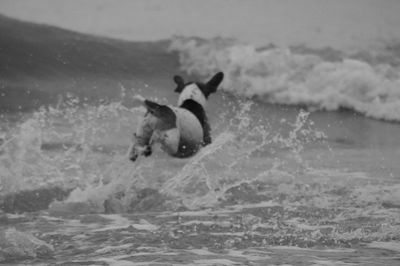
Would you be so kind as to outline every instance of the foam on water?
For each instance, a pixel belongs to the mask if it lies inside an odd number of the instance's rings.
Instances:
[[[131,136],[144,109],[135,107],[129,108],[118,102],[94,106],[84,106],[69,102],[55,108],[42,109],[5,130],[6,145],[2,146],[0,158],[2,194],[36,188],[57,186],[71,190],[67,200],[52,202],[47,215],[62,217],[58,220],[43,219],[48,223],[62,223],[56,231],[66,237],[74,236],[73,242],[91,246],[92,235],[116,232],[123,234],[130,231],[177,239],[181,231],[169,228],[162,220],[177,219],[176,228],[182,227],[188,241],[201,241],[202,232],[229,248],[254,243],[261,245],[294,245],[307,246],[322,245],[346,247],[354,241],[383,241],[400,239],[398,221],[398,185],[387,180],[379,180],[364,172],[335,168],[333,164],[315,166],[318,151],[331,152],[325,133],[315,128],[308,111],[294,109],[293,120],[287,117],[274,121],[253,114],[257,107],[254,101],[240,99],[225,110],[221,110],[213,126],[213,143],[204,148],[196,155],[187,159],[175,159],[167,156],[156,147],[152,156],[131,163],[126,156]],[[156,211],[154,220],[147,218],[130,220],[123,214]],[[91,217],[88,213],[116,213]],[[121,243],[115,243],[115,250],[126,247]],[[91,237],[81,234],[82,230],[91,231]],[[100,246],[100,252],[115,252]],[[223,101],[232,101],[229,97]],[[307,153],[313,154],[309,159]]]
[[[384,249],[389,250],[395,251],[400,253],[400,242],[379,242],[375,241],[371,243],[368,246],[372,248]]]
[[[294,121],[282,119],[278,123],[281,127],[272,127],[268,121],[259,121],[257,116],[252,115],[253,101],[238,102],[233,116],[229,118],[222,112],[213,143],[203,149],[194,157],[183,160],[169,158],[156,148],[154,156],[140,159],[134,164],[127,160],[126,153],[130,143],[130,139],[139,118],[143,113],[143,108],[128,108],[117,102],[105,105],[80,107],[74,103],[74,98],[61,107],[42,109],[9,129],[6,133],[7,142],[2,147],[0,158],[2,195],[28,189],[56,186],[73,190],[68,198],[62,203],[53,204],[53,208],[63,212],[73,211],[65,203],[84,211],[88,208],[97,212],[104,212],[104,202],[110,198],[116,212],[129,211],[133,201],[138,200],[140,189],[151,188],[162,194],[153,194],[153,199],[166,202],[164,208],[172,210],[182,205],[190,209],[196,209],[216,206],[227,199],[227,193],[245,182],[252,186],[258,183],[276,185],[279,193],[287,195],[314,195],[313,203],[323,207],[329,206],[333,196],[328,194],[318,198],[319,193],[329,191],[344,181],[359,182],[360,178],[370,180],[364,173],[350,172],[341,172],[336,169],[318,169],[310,166],[309,161],[302,155],[308,143],[323,143],[326,134],[313,128],[313,123],[309,118],[309,113],[301,110]],[[366,186],[352,191],[354,197],[360,202],[373,202],[379,194],[380,201],[393,207],[398,205],[400,200],[396,198],[397,187],[383,184],[387,189],[381,190]],[[301,188],[296,182],[311,182],[319,185],[311,190],[305,186]],[[88,203],[77,208],[79,202]],[[325,188],[321,182],[328,182]],[[233,113],[230,109],[225,113]]]
[[[389,60],[372,60],[373,56],[350,56],[337,52],[335,56],[330,55],[331,50],[323,51],[296,51],[296,49],[270,47],[265,49],[257,49],[253,46],[243,44],[233,40],[219,38],[208,40],[203,40],[192,38],[176,38],[171,44],[170,49],[179,53],[181,69],[191,74],[210,75],[216,71],[222,71],[226,74],[223,84],[223,89],[237,95],[259,99],[266,102],[290,105],[304,105],[314,109],[320,109],[332,111],[342,108],[351,109],[372,118],[394,121],[400,121],[400,74],[398,63]]]

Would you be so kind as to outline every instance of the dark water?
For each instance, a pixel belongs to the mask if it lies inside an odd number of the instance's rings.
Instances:
[[[392,88],[398,81],[396,60],[343,54],[339,52],[308,50],[297,48],[288,53],[269,47],[266,55],[228,39],[203,40],[191,38],[151,43],[131,43],[78,34],[50,27],[19,22],[1,16],[0,31],[1,116],[0,177],[0,261],[11,264],[46,265],[288,265],[398,265],[400,230],[400,170],[399,125],[396,121],[397,94]],[[213,143],[188,160],[171,158],[157,149],[151,157],[131,163],[126,156],[131,136],[144,110],[133,103],[133,96],[138,94],[163,103],[176,104],[172,75],[179,73],[189,80],[206,80],[217,69],[226,72],[226,79],[220,91],[210,97],[207,108],[213,132]],[[324,93],[304,91],[308,84],[314,90],[319,83]],[[293,89],[293,81],[302,83],[303,94]],[[371,86],[377,82],[383,84],[378,88]],[[379,104],[369,98],[379,97]],[[288,70],[290,76],[280,76]]]

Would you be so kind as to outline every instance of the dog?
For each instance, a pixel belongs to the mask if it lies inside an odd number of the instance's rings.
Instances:
[[[180,76],[174,76],[174,80],[177,86],[175,92],[179,93],[178,102],[178,106],[162,105],[144,98],[140,96],[136,97],[145,107],[147,111],[139,125],[133,137],[133,142],[130,149],[129,155],[129,159],[134,162],[141,155],[148,157],[152,154],[152,146],[156,143],[160,143],[162,150],[174,157],[185,158],[192,156],[199,151],[199,149],[211,143],[211,130],[205,110],[206,102],[210,94],[216,92],[224,77],[223,72],[217,72],[207,83],[193,82],[185,83],[184,79]]]

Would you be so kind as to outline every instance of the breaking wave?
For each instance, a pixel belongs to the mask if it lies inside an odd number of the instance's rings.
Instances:
[[[240,43],[231,39],[216,38],[209,40],[205,40],[194,38],[184,38],[178,37],[173,40],[169,50],[178,52],[182,71],[183,70],[190,74],[209,75],[219,70],[223,71],[226,75],[223,85],[223,89],[234,94],[251,98],[256,98],[269,103],[306,106],[311,110],[323,110],[334,111],[343,108],[352,110],[372,118],[390,121],[400,121],[400,68],[398,64],[398,59],[388,56],[375,56],[365,53],[360,53],[356,55],[347,55],[331,49],[313,50],[304,48],[278,48],[272,45],[265,48],[258,49],[253,46]]]

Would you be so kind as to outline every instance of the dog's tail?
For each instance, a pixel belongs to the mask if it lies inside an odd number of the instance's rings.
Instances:
[[[143,97],[143,96],[139,95],[135,95],[133,100],[140,102],[147,110],[150,113],[156,117],[160,119],[165,123],[171,126],[175,126],[176,122],[176,116],[172,109],[169,106],[165,105],[161,105],[153,101],[148,100]]]
[[[135,95],[133,98],[134,102],[138,102],[142,104],[144,104],[144,103],[146,100],[143,96],[139,95]]]

